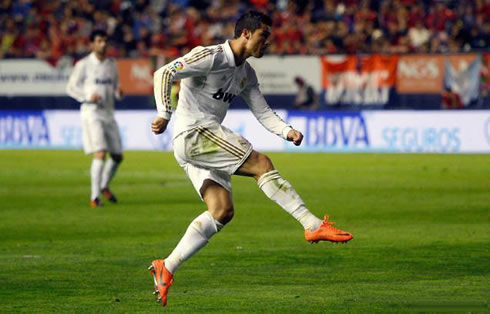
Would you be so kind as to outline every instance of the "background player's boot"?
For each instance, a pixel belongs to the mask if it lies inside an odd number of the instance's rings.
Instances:
[[[332,226],[335,222],[328,222],[328,214],[326,214],[323,222],[321,226],[317,229],[313,231],[305,230],[305,237],[307,241],[315,243],[321,241],[341,242],[345,242],[349,241],[354,237],[350,233],[343,231]]]
[[[101,207],[102,205],[102,204],[99,198],[95,198],[95,199],[90,201],[90,205],[92,208]]]
[[[113,203],[117,203],[117,199],[113,193],[108,189],[110,188],[103,188],[101,192],[107,200]]]
[[[165,264],[163,259],[158,260],[154,260],[148,269],[153,276],[155,289],[154,293],[157,297],[157,302],[161,302],[164,307],[167,302],[167,295],[169,287],[173,284],[173,275],[166,269]]]

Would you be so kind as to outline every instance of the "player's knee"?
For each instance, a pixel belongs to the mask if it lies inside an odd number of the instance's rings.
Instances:
[[[105,160],[106,152],[103,150],[99,151],[98,151],[94,153],[93,154],[94,159],[98,159]]]
[[[234,215],[234,209],[233,205],[229,205],[227,206],[221,206],[212,210],[212,215],[213,213],[214,218],[224,225],[231,221]]]
[[[111,155],[111,158],[117,163],[119,163],[123,161],[123,155],[121,154],[117,154],[119,155]]]
[[[271,171],[274,170],[274,167],[271,160],[267,155],[263,154],[259,154],[258,159],[258,167],[259,171],[258,176],[259,177],[266,173]]]

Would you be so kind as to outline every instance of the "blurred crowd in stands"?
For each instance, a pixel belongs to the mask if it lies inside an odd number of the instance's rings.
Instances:
[[[490,0],[459,1],[425,0],[252,0],[245,1],[231,0],[20,0],[0,0],[0,58],[39,58],[54,62],[63,56],[70,56],[77,60],[88,52],[88,36],[93,29],[104,29],[110,34],[112,46],[109,54],[116,57],[135,57],[166,56],[170,58],[183,54],[197,45],[208,45],[222,42],[233,37],[234,25],[238,16],[247,10],[254,9],[269,13],[273,20],[272,44],[268,54],[311,54],[360,53],[463,52],[488,50],[490,43]]]

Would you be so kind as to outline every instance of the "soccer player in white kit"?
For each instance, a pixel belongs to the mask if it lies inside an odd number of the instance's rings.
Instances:
[[[234,212],[231,190],[231,174],[254,177],[263,192],[303,225],[307,242],[316,242],[325,240],[335,242],[346,242],[352,239],[352,234],[333,227],[326,214],[323,221],[311,213],[289,182],[283,179],[267,156],[253,150],[252,145],[242,136],[221,125],[232,99],[237,95],[243,97],[260,123],[271,132],[297,145],[301,144],[303,135],[279,118],[269,107],[259,89],[256,74],[246,60],[250,56],[260,58],[269,44],[269,38],[271,31],[271,18],[261,13],[252,11],[243,15],[236,23],[234,39],[219,45],[206,47],[197,47],[184,56],[164,66],[154,73],[154,91],[158,113],[152,124],[152,131],[157,134],[164,132],[171,116],[170,93],[172,81],[181,80],[181,87],[177,109],[173,141],[175,158],[188,175],[198,193],[209,209],[192,221],[179,243],[167,258],[153,261],[149,269],[153,276],[157,298],[165,307],[168,289],[173,284],[173,276],[178,267],[206,244],[210,238],[232,219]]]
[[[113,59],[106,56],[107,50],[107,34],[101,30],[95,30],[90,34],[91,53],[76,63],[74,70],[70,77],[66,90],[69,95],[81,103],[81,115],[83,135],[83,146],[86,154],[93,154],[93,158],[90,171],[91,175],[91,194],[90,203],[91,207],[101,206],[100,196],[101,192],[111,202],[116,203],[117,199],[109,188],[109,184],[123,159],[121,139],[118,126],[114,117],[114,99],[122,96],[117,65]],[[110,153],[110,158],[106,160],[106,152]]]

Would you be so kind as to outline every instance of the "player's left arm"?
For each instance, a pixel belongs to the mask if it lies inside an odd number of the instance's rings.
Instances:
[[[269,106],[259,88],[255,74],[255,72],[248,76],[251,81],[244,90],[240,94],[247,104],[258,121],[269,131],[289,141],[293,142],[294,145],[299,146],[303,139],[303,134],[299,131],[294,129],[277,115]]]

